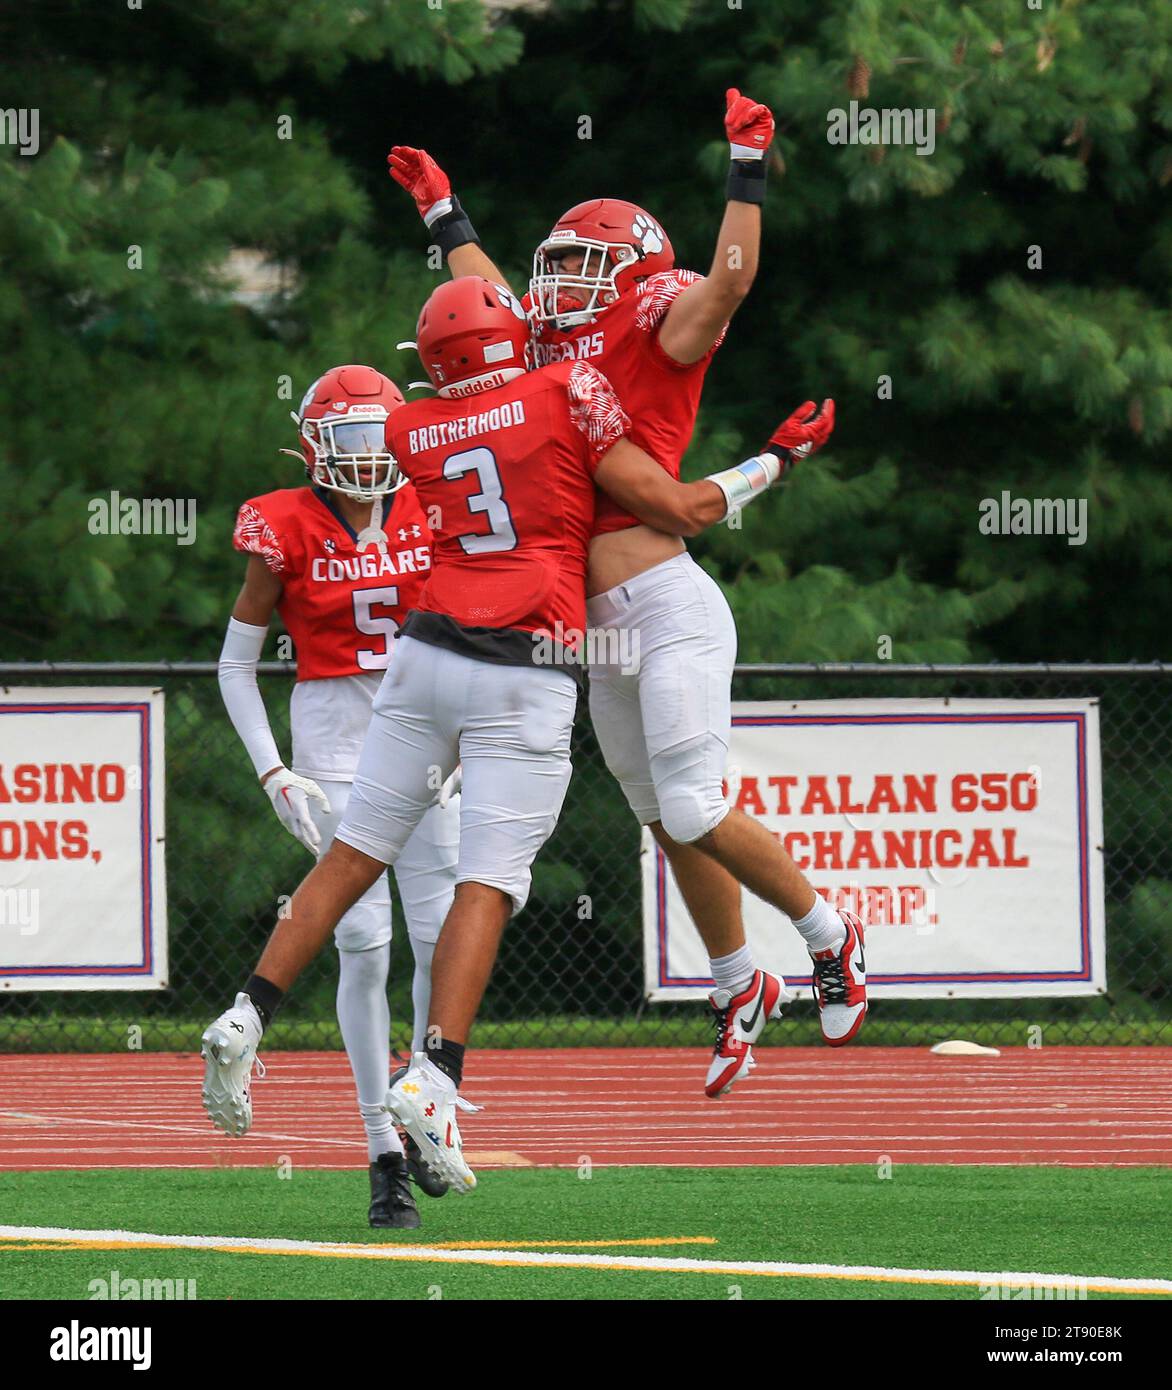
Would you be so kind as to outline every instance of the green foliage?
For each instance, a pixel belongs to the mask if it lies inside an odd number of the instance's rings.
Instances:
[[[9,657],[212,657],[240,567],[227,542],[234,509],[245,495],[298,480],[276,449],[288,441],[288,412],[306,382],[335,360],[370,360],[405,381],[416,367],[395,352],[437,276],[410,203],[383,175],[383,152],[396,140],[428,146],[443,162],[501,266],[523,284],[530,248],[562,207],[598,191],[634,198],[665,219],[682,264],[706,268],[720,209],[722,92],[733,84],[772,104],[779,128],[760,275],[712,369],[686,476],[696,477],[756,448],[775,419],[805,397],[836,396],[840,425],[831,447],[731,528],[716,528],[693,547],[725,585],[737,611],[745,657],[871,659],[885,634],[894,658],[1148,657],[1159,654],[1168,621],[1172,487],[1163,460],[1172,426],[1172,224],[1165,191],[1172,174],[1172,11],[1126,4],[842,0],[731,7],[680,0],[555,0],[547,9],[499,11],[472,0],[421,1],[205,0],[108,13],[75,0],[0,21],[17,101],[41,111],[41,152],[0,157],[0,365],[16,388],[0,461],[0,500],[9,523],[5,630]],[[124,495],[193,497],[199,505],[197,541],[91,534],[88,503],[116,488]],[[981,499],[1002,494],[1087,499],[1090,538],[985,536],[977,528]],[[827,114],[849,105],[932,110],[935,150],[828,143]],[[250,301],[234,279],[241,252],[269,270],[277,289]]]

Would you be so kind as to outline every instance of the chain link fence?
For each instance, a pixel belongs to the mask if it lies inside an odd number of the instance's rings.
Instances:
[[[860,1043],[918,1044],[964,1035],[986,1043],[1172,1043],[1172,669],[1159,666],[984,666],[914,667],[887,664],[844,666],[742,666],[733,693],[744,700],[878,697],[1096,698],[1101,704],[1109,995],[1066,1000],[875,1001]],[[12,664],[0,666],[6,685],[154,685],[166,691],[167,858],[170,952],[170,988],[153,993],[10,993],[0,997],[0,1046],[9,1051],[121,1050],[129,1045],[192,1051],[203,1028],[231,999],[253,966],[273,924],[278,904],[310,867],[309,857],[275,818],[221,705],[213,663],[185,664]],[[507,931],[475,1038],[481,1046],[677,1045],[709,1042],[711,1030],[703,1004],[648,1005],[643,996],[639,832],[600,755],[582,700],[574,742],[574,776],[559,826],[535,867],[531,904]],[[336,964],[329,948],[303,977],[271,1029],[270,1047],[341,1047],[333,1006]],[[390,988],[393,1042],[402,1049],[410,1037],[410,953],[397,901]],[[263,689],[279,745],[288,751],[289,668],[270,662],[261,667]],[[786,1022],[770,1031],[769,1042],[812,1044],[819,1039],[812,1000],[795,1003]],[[582,894],[590,898],[590,919],[579,916]]]

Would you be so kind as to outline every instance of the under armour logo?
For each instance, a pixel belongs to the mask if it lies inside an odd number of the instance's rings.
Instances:
[[[245,1031],[243,1025],[236,1022],[230,1022],[229,1026],[236,1031],[242,1033]]]

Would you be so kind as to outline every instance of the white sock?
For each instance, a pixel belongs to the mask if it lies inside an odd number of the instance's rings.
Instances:
[[[711,974],[718,989],[726,990],[733,995],[741,993],[751,983],[756,967],[750,948],[747,943],[739,949],[725,956],[709,959]]]
[[[431,966],[436,943],[422,941],[411,935],[410,942],[415,962],[412,984],[413,1025],[412,1052],[425,1051],[431,991]]]
[[[845,943],[847,935],[846,928],[840,916],[820,894],[816,894],[812,908],[804,917],[792,919],[794,927],[799,931],[811,953],[827,950],[836,950]]]
[[[337,994],[337,1016],[356,1085],[360,1112],[367,1137],[369,1161],[373,1162],[383,1153],[403,1153],[403,1148],[391,1115],[383,1108],[389,1075],[389,1008],[386,991],[390,954],[389,944],[366,951],[339,951],[339,980]]]

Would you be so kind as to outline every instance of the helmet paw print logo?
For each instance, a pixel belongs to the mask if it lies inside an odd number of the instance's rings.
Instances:
[[[526,320],[526,315],[523,307],[519,301],[505,286],[495,285],[497,295],[502,305],[510,309],[516,317],[522,320]]]
[[[645,255],[651,255],[659,253],[664,247],[664,239],[662,229],[657,226],[646,214],[640,213],[635,218],[632,225],[632,235]]]

